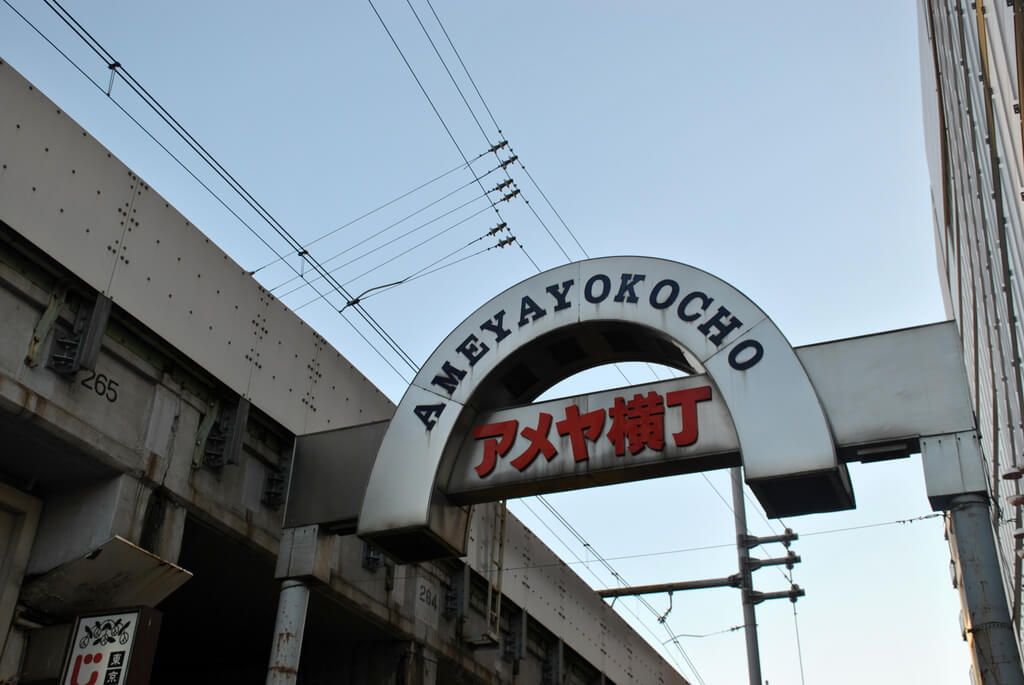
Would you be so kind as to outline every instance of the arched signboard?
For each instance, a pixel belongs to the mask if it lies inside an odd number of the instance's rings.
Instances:
[[[528,403],[557,382],[587,368],[618,361],[647,361],[671,366],[691,374],[707,374],[704,382],[732,420],[719,422],[735,433],[747,480],[769,514],[776,516],[851,508],[853,498],[845,466],[839,462],[826,415],[801,362],[780,330],[754,303],[729,284],[699,269],[666,260],[642,257],[611,257],[573,263],[533,276],[490,300],[456,328],[427,360],[401,401],[377,454],[359,516],[358,532],[402,560],[413,561],[463,553],[469,509],[456,503],[447,491],[464,443],[481,438],[478,419],[499,410]],[[600,468],[596,460],[576,468],[580,486],[610,479],[587,479],[588,470]],[[621,480],[650,477],[650,473],[626,471]]]

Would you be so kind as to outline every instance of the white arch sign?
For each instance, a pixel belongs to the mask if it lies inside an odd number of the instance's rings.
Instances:
[[[573,263],[538,274],[501,293],[474,312],[448,336],[425,363],[401,401],[377,454],[359,516],[358,532],[404,561],[463,553],[469,509],[451,504],[445,490],[456,456],[479,414],[531,401],[551,385],[580,370],[612,361],[647,360],[707,374],[732,418],[747,479],[769,513],[780,515],[850,508],[854,503],[845,467],[839,462],[828,420],[807,373],[788,341],[763,311],[730,284],[691,266],[649,257],[611,257]]]

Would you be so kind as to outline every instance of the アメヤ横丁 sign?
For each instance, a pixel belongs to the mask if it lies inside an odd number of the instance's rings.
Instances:
[[[461,446],[445,490],[454,503],[469,503],[654,477],[739,464],[739,442],[726,406],[707,377],[702,375],[481,413]]]
[[[766,314],[735,288],[706,272],[678,263],[648,257],[612,257],[569,264],[531,277],[490,300],[457,327],[424,364],[400,403],[377,454],[360,513],[358,532],[401,559],[412,560],[460,553],[464,548],[468,513],[456,504],[476,498],[460,488],[459,454],[482,415],[529,403],[557,382],[587,368],[618,361],[646,361],[667,365],[688,373],[704,374],[731,418],[748,481],[770,514],[781,515],[848,508],[853,502],[845,467],[839,463],[830,429],[814,389],[790,344]],[[773,496],[775,481],[799,476],[800,488],[786,488],[786,496]],[[530,467],[520,472],[519,492],[529,492]],[[594,479],[595,468],[580,476]],[[651,477],[638,468],[633,476]],[[536,433],[546,425],[539,423],[532,427]],[[514,436],[522,440],[523,425]]]

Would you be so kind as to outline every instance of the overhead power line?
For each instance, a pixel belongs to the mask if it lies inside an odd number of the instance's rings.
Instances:
[[[599,563],[610,573],[617,583],[623,586],[629,585],[624,578],[586,539],[544,496],[540,495],[536,497],[549,511],[577,540],[589,553],[594,555]],[[645,597],[637,597],[638,601],[646,607],[671,637],[671,631],[663,619],[663,614],[657,611]],[[705,682],[689,656],[681,645],[676,640],[674,644],[700,684]]]
[[[446,121],[436,106],[416,72],[413,68],[384,19],[377,9],[372,0],[367,0],[370,6],[400,57],[450,139],[462,158],[466,162],[466,156]],[[540,270],[535,261],[526,251],[525,247],[519,242],[520,249],[538,271]],[[492,152],[496,152],[507,145],[507,141],[500,141],[492,145]],[[494,211],[500,223],[505,221],[496,205]],[[482,191],[484,186],[478,181]]]
[[[126,86],[130,89],[236,194],[295,252],[302,252],[302,246],[264,206],[117,60],[56,0],[43,0],[46,4],[73,33],[89,47]],[[377,334],[402,362],[415,372],[419,368],[409,355],[379,323],[362,308],[356,308],[356,313]],[[352,326],[374,351],[403,379],[407,380],[373,344],[356,327]],[[327,274],[325,278],[334,291],[346,299],[352,297],[344,288]],[[315,258],[307,253],[302,258],[316,271],[324,277],[325,271]],[[57,46],[23,15],[14,8],[8,0],[3,1],[52,45]],[[88,80],[112,100],[111,88],[105,89],[87,75]],[[84,75],[84,71],[63,51],[57,50]],[[154,140],[155,138],[136,118],[128,116]],[[276,256],[281,257],[281,253],[262,240]],[[294,265],[288,264],[293,271],[301,273]],[[329,302],[324,294],[320,293],[322,300]],[[348,318],[342,315],[343,320],[352,325]],[[123,112],[128,113],[119,105]]]
[[[487,197],[486,195],[477,196],[427,221],[422,223],[400,235],[338,266],[332,268],[329,273],[334,274],[344,267],[356,262],[401,239],[406,237]],[[412,215],[410,215],[386,227],[323,260],[322,264],[326,266],[335,260],[399,225]],[[299,279],[299,276],[294,276],[270,288],[271,292],[275,292]],[[475,216],[488,210],[489,206],[471,216]],[[282,296],[289,294],[295,290],[290,290]],[[319,279],[314,279],[306,282],[315,282]]]
[[[466,64],[430,0],[425,0],[450,47],[485,110],[500,138],[507,140],[504,133]],[[520,167],[552,212],[558,219],[584,256],[589,258],[589,254],[578,239],[573,231],[557,210],[510,145],[508,150],[516,159]],[[524,200],[531,211],[553,239],[554,235],[529,204],[524,196]],[[565,253],[560,244],[555,240],[559,247]],[[569,259],[568,254],[565,259]]]
[[[457,171],[466,168],[467,164],[461,164],[376,207],[313,239],[303,245],[303,249],[308,249],[315,244],[400,201]],[[270,266],[281,260],[274,260],[259,267],[250,272],[250,276]],[[470,165],[487,155],[490,151],[485,151],[470,161]],[[285,258],[298,253],[292,252],[284,254]],[[462,189],[473,182],[459,187]]]

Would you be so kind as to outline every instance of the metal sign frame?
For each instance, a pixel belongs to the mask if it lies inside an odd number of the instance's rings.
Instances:
[[[782,332],[756,304],[725,281],[691,266],[651,257],[611,257],[576,262],[533,276],[490,300],[455,329],[425,363],[401,401],[385,435],[370,476],[357,531],[404,561],[462,554],[464,550],[469,510],[451,504],[442,491],[459,445],[478,413],[532,400],[550,386],[582,370],[614,361],[648,361],[709,375],[726,403],[738,435],[747,479],[770,513],[781,515],[850,508],[854,501],[845,466],[839,461],[826,415],[803,366]],[[772,486],[776,480],[799,478],[800,488]]]

